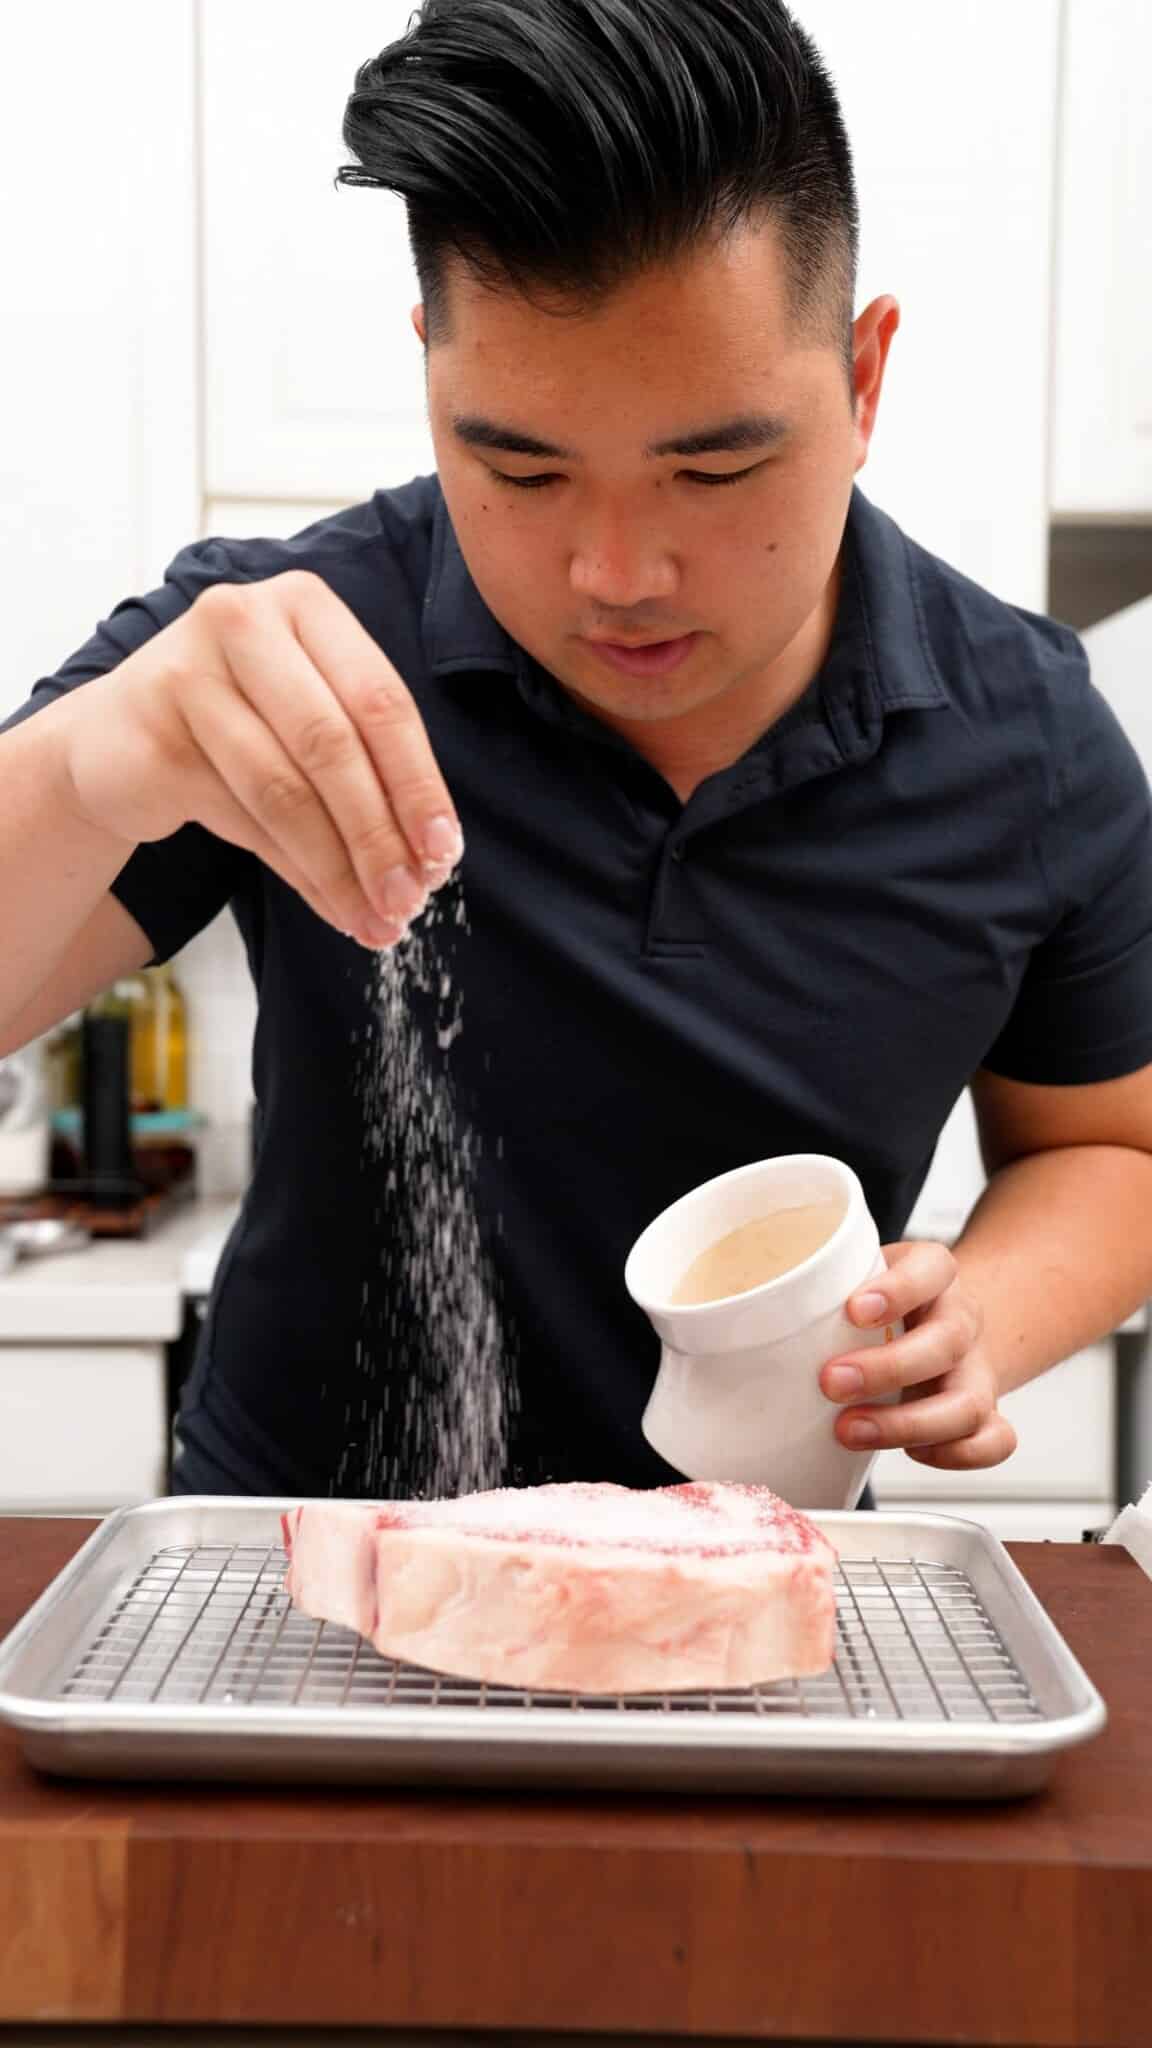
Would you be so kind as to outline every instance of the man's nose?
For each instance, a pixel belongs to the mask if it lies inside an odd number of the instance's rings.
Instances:
[[[664,538],[639,524],[613,518],[601,520],[581,537],[571,556],[570,579],[574,593],[613,608],[628,608],[673,596],[679,587],[676,561]]]

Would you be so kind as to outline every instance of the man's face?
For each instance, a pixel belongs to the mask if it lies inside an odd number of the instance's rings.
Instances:
[[[865,458],[874,407],[870,394],[854,406],[839,349],[799,328],[790,310],[776,235],[761,227],[638,278],[593,311],[558,318],[511,292],[488,292],[457,264],[449,283],[453,333],[427,353],[429,413],[441,485],[469,570],[489,609],[516,641],[586,706],[618,726],[700,714],[771,673],[821,607],[837,562],[854,474]],[[660,674],[657,654],[645,674],[623,673],[589,644],[667,641],[693,635],[676,665]],[[675,452],[663,446],[744,421],[744,445]],[[482,443],[507,431],[562,452],[534,455]]]

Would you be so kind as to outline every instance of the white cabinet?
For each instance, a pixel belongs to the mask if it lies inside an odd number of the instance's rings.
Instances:
[[[290,538],[312,524],[342,510],[342,503],[352,501],[307,502],[303,500],[270,500],[212,499],[205,506],[202,530],[204,535],[226,538]]]
[[[956,0],[947,8],[917,0],[885,0],[882,6],[845,5],[845,0],[797,0],[796,14],[821,47],[837,84],[856,155],[862,215],[861,306],[883,291],[897,295],[904,316],[893,346],[873,451],[860,483],[918,540],[1009,601],[1042,609],[1047,580],[1047,464],[1052,222],[1060,20],[1059,0],[1017,0],[996,10],[994,31],[983,0]]]
[[[143,1239],[108,1239],[56,1257],[24,1260],[0,1282],[0,1510],[99,1512],[153,1498],[164,1489],[167,1466],[167,1349],[184,1327],[183,1267],[189,1248],[210,1232],[218,1237],[236,1210],[232,1203],[188,1205]]]
[[[1089,656],[1094,684],[1112,706],[1141,759],[1147,775],[1152,779],[1152,694],[1149,690],[1149,678],[1152,674],[1152,594],[1086,629],[1082,637]],[[1152,442],[1149,459],[1152,464]]]
[[[799,10],[836,72],[856,146],[865,222],[861,300],[893,290],[905,308],[865,487],[921,540],[1012,601],[1040,607],[1046,580],[1047,380],[1059,0],[1018,0],[997,15],[995,64],[988,63],[985,10],[973,1],[944,10],[905,0],[863,10],[836,0],[809,0]],[[203,0],[204,202],[207,496],[348,501],[435,466],[424,410],[422,355],[408,319],[418,295],[401,203],[385,193],[333,189],[343,109],[357,63],[404,31],[410,0],[355,0],[320,13],[305,0]]]
[[[408,316],[419,295],[408,250],[403,206],[388,193],[334,188],[334,172],[348,157],[340,136],[344,108],[358,64],[403,33],[412,10],[410,0],[344,0],[340,8],[318,8],[308,0],[202,0],[206,477],[207,496],[356,500],[435,466],[424,414],[422,351]]]
[[[166,1464],[165,1350],[161,1344],[24,1343],[0,1345],[0,1512],[28,1510],[103,1512],[154,1497],[164,1491]]]
[[[904,1234],[908,1237],[930,1238],[952,1244],[986,1185],[971,1091],[964,1089],[940,1134],[932,1164]]]
[[[1053,508],[1057,516],[1087,518],[1123,514],[1136,519],[1152,514],[1152,191],[1152,121],[1149,117],[1149,78],[1152,73],[1152,11],[1133,0],[1065,0],[1066,21],[1060,168],[1053,435]]]

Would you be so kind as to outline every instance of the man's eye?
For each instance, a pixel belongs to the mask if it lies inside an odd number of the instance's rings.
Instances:
[[[549,473],[523,477],[516,477],[497,470],[491,470],[492,476],[502,483],[517,489],[527,490],[540,489],[560,480],[557,474]]]
[[[686,471],[682,473],[686,480],[706,486],[719,487],[735,484],[754,474],[765,465],[758,463],[740,471],[728,473],[715,473]]]

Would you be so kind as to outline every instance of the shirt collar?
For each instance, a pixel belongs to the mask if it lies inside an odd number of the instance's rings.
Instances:
[[[857,485],[853,491],[846,532],[846,568],[855,570],[855,588],[842,603],[838,628],[857,639],[857,654],[867,667],[878,706],[883,711],[940,706],[950,701],[927,627],[923,566],[926,559],[910,542],[896,522],[869,501]]]
[[[430,573],[424,601],[423,628],[425,648],[433,674],[446,676],[470,669],[518,672],[524,653],[487,608],[470,575],[445,503],[438,477],[434,477],[435,494]]]

